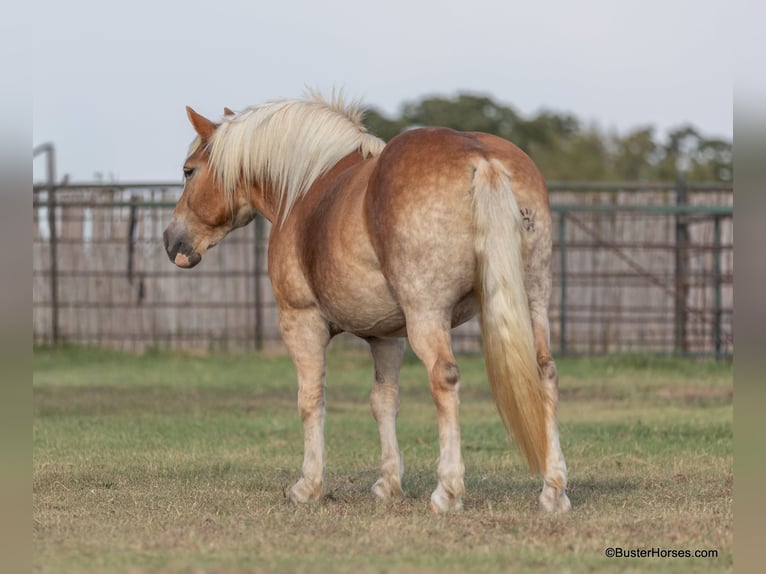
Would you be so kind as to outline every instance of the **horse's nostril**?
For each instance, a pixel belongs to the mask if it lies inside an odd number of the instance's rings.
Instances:
[[[172,241],[171,237],[167,230],[163,234],[163,240],[165,249],[168,256],[171,261],[174,261],[176,256],[182,245],[182,239],[177,239]]]
[[[184,229],[175,227],[171,224],[163,233],[163,241],[166,252],[170,261],[180,267],[187,268],[194,267],[201,259],[201,255],[197,253],[193,248]]]

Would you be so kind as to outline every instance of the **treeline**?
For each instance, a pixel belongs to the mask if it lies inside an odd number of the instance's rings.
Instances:
[[[402,131],[417,126],[443,126],[465,131],[480,131],[495,134],[515,143],[532,157],[548,181],[673,181],[681,171],[688,181],[732,182],[733,174],[732,141],[707,138],[691,125],[681,125],[660,137],[653,126],[639,127],[625,134],[605,131],[593,124],[586,124],[572,114],[546,111],[525,119],[511,107],[496,102],[485,96],[461,93],[452,98],[430,97],[403,105],[399,117],[390,118],[373,108],[367,111],[365,123],[370,131],[387,141]]]

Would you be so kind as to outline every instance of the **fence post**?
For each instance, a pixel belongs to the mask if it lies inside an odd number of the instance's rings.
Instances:
[[[48,189],[48,216],[49,238],[50,273],[52,336],[52,342],[54,346],[58,344],[59,340],[59,322],[58,281],[57,248],[57,232],[55,212],[56,207],[55,196],[55,186],[52,182]]]
[[[138,219],[137,214],[137,205],[139,198],[136,194],[132,194],[130,200],[131,205],[129,211],[128,234],[128,242],[127,246],[128,250],[127,273],[127,279],[131,286],[133,282],[134,266],[134,257]]]
[[[721,333],[722,311],[722,295],[721,291],[722,287],[721,266],[721,216],[715,215],[713,219],[714,224],[713,235],[713,260],[714,300],[713,333],[715,356],[716,360],[722,358],[722,338]]]
[[[560,270],[560,278],[561,288],[560,297],[560,352],[563,356],[567,354],[567,254],[566,231],[566,211],[560,212],[559,231]]]
[[[674,347],[677,354],[688,354],[687,325],[688,265],[689,243],[688,220],[687,214],[680,209],[676,212],[675,233],[675,295],[674,308],[675,338]],[[685,176],[679,172],[676,185],[676,204],[679,209],[688,205],[688,197]]]
[[[60,339],[59,328],[58,274],[58,262],[57,252],[58,242],[55,212],[56,206],[56,177],[55,146],[51,143],[45,143],[33,148],[33,158],[42,153],[46,153],[47,188],[48,192],[47,203],[49,238],[50,272],[51,323],[52,337],[52,345],[57,345]]]

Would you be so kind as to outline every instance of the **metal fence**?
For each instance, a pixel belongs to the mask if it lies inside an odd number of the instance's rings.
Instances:
[[[248,227],[233,232],[222,244],[207,254],[201,265],[190,272],[174,268],[163,251],[162,233],[181,190],[180,184],[39,185],[34,188],[33,328],[34,343],[100,345],[139,351],[147,348],[226,349],[281,347],[275,305],[267,274],[266,251],[268,223],[260,218]],[[669,352],[723,356],[732,355],[733,261],[733,189],[726,185],[687,185],[683,181],[657,184],[549,184],[554,223],[553,295],[551,305],[551,338],[556,353],[599,354],[629,351]],[[458,352],[476,352],[482,343],[475,319],[453,332]]]

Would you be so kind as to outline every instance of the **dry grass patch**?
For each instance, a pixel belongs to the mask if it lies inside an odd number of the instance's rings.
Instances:
[[[732,419],[730,367],[713,363],[636,358],[560,361],[562,444],[570,466],[572,513],[562,516],[544,515],[535,506],[540,482],[529,477],[516,450],[506,446],[503,428],[492,404],[479,358],[460,359],[465,388],[461,410],[467,493],[464,513],[438,517],[426,513],[429,492],[434,488],[438,452],[436,422],[422,366],[410,361],[404,366],[399,435],[405,458],[404,499],[384,505],[369,494],[379,459],[377,432],[366,402],[372,375],[368,358],[357,353],[330,356],[327,431],[328,467],[326,494],[315,506],[295,507],[286,502],[284,492],[297,479],[301,462],[301,429],[294,399],[294,375],[288,359],[279,357],[153,355],[134,357],[79,350],[37,352],[34,387],[34,563],[37,572],[438,572],[724,571],[732,569]],[[608,548],[716,549],[718,558],[605,558]]]

